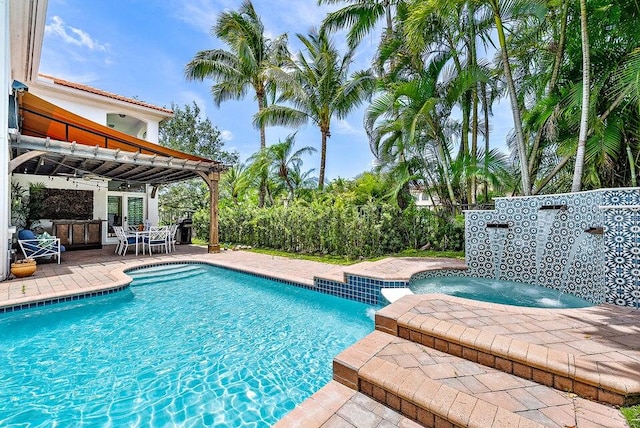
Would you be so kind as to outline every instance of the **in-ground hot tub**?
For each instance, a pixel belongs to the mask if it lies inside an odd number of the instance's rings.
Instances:
[[[580,308],[594,306],[594,303],[566,293],[553,289],[540,286],[496,279],[461,276],[443,276],[426,278],[412,281],[409,287],[413,293],[418,294],[439,293],[473,300],[517,306],[544,308]]]

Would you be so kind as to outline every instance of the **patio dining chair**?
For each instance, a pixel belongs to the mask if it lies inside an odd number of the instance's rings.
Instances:
[[[149,251],[149,255],[152,255],[153,248],[164,248],[165,253],[169,252],[168,248],[169,248],[168,240],[169,228],[161,228],[153,227],[149,230],[148,235],[144,239],[144,244],[148,247]]]
[[[129,245],[136,244],[136,238],[133,236],[128,236],[125,232],[123,226],[114,226],[113,228],[115,233],[118,240],[118,243],[116,247],[116,252],[122,256],[126,254],[128,249]]]
[[[175,251],[175,247],[177,240],[177,234],[178,224],[172,224],[167,228],[169,229],[168,236],[168,247],[169,251]]]

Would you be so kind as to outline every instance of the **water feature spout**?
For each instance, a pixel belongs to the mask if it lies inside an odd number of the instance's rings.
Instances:
[[[589,227],[589,228],[584,230],[584,232],[595,235],[603,235],[604,231],[604,228],[602,227]]]
[[[540,211],[547,210],[555,210],[553,211],[562,210],[567,210],[567,205],[561,204],[551,204],[547,205],[543,205],[540,207],[539,208]]]
[[[487,231],[491,244],[491,248],[493,249],[494,275],[495,279],[500,279],[500,267],[503,253],[508,230],[510,224],[504,223],[488,223],[486,226]]]
[[[536,263],[536,285],[543,285],[541,282],[544,276],[542,273],[542,263],[546,245],[551,233],[553,223],[560,212],[568,210],[566,205],[550,204],[548,205],[542,205],[539,209],[537,219],[536,252],[535,265]]]
[[[507,223],[488,223],[486,226],[487,229],[507,229],[509,228],[509,224]]]

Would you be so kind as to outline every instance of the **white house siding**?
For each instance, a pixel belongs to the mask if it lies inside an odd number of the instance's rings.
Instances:
[[[10,223],[10,208],[9,204],[10,186],[8,178],[8,150],[4,149],[8,146],[8,98],[11,92],[10,60],[9,35],[9,5],[8,0],[0,0],[0,43],[0,58],[2,58],[2,64],[0,67],[0,86],[2,95],[0,98],[0,145],[3,149],[0,152],[0,175],[3,179],[0,182],[0,261],[0,280],[5,279],[9,273],[9,258],[8,256],[10,236],[8,230]]]
[[[134,117],[146,123],[147,127],[145,140],[157,144],[159,140],[159,122],[171,115],[159,111],[118,100],[59,85],[54,84],[48,79],[39,76],[38,81],[31,83],[30,92],[58,106],[99,124],[107,127],[107,113],[125,114]]]

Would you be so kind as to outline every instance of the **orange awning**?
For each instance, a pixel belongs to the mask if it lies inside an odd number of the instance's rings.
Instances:
[[[52,176],[98,176],[108,179],[149,184],[155,186],[181,181],[197,177],[208,177],[210,173],[223,171],[225,167],[222,163],[185,153],[142,140],[88,120],[27,92],[20,94],[19,105],[22,120],[20,134],[11,136],[11,169],[29,174]]]
[[[91,121],[51,103],[26,91],[20,96],[19,103],[22,120],[21,134],[39,137],[49,137],[56,140],[73,142],[94,147],[96,146],[130,152],[139,152],[143,154],[156,154],[161,156],[220,164],[218,162],[175,150],[137,138]]]

